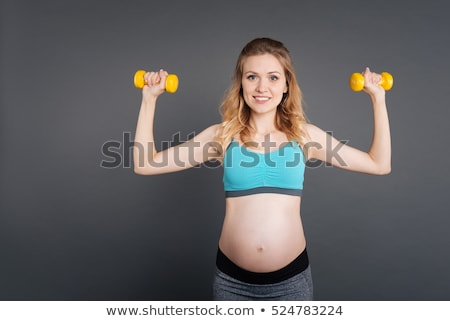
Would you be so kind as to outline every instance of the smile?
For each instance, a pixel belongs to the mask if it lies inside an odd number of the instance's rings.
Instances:
[[[271,97],[261,96],[254,96],[253,98],[258,102],[267,102],[270,98]]]

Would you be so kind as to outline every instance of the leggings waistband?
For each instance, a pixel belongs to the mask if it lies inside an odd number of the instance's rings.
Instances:
[[[218,248],[216,263],[218,269],[224,273],[240,281],[252,284],[269,284],[278,283],[288,279],[302,272],[307,269],[309,265],[309,261],[306,249],[295,259],[290,263],[284,267],[278,270],[270,272],[254,272],[243,269],[233,262]]]

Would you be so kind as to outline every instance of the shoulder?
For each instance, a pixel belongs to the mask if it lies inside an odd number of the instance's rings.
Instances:
[[[317,126],[311,123],[304,123],[304,127],[308,133],[309,134],[315,134],[313,133],[318,132],[322,130]]]
[[[306,132],[307,136],[306,134],[307,139],[309,142],[317,140],[320,137],[325,133],[322,129],[315,125],[311,123],[304,123],[304,127],[303,127]]]
[[[199,135],[199,136],[201,135],[205,137],[205,138],[214,139],[220,133],[222,126],[222,124],[218,123],[217,124],[213,124],[203,130]]]
[[[217,142],[217,138],[219,134],[222,127],[221,124],[212,124],[200,132],[195,136],[194,141],[200,142],[202,144],[210,144],[214,142]]]

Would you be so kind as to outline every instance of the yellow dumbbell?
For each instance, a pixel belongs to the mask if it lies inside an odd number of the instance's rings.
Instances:
[[[354,91],[361,91],[364,87],[364,77],[362,73],[353,73],[350,78],[349,84],[351,89]],[[381,75],[382,78],[379,84],[382,87],[387,91],[391,89],[393,85],[393,77],[390,73],[386,72],[382,72]]]
[[[165,90],[170,93],[173,93],[177,91],[178,85],[178,79],[177,75],[173,74],[169,74],[166,78],[165,86]],[[141,89],[147,84],[144,79],[144,75],[148,72],[144,70],[137,70],[134,76],[134,83],[135,87]]]

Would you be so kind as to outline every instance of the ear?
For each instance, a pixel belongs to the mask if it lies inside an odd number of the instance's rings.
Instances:
[[[283,93],[287,93],[288,91],[288,86],[286,83],[285,88],[283,92]]]

